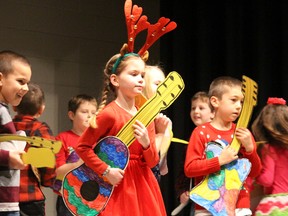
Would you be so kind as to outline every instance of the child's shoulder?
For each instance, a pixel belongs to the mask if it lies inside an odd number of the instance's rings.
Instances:
[[[113,101],[111,102],[104,107],[102,111],[101,110],[99,114],[98,114],[99,116],[104,115],[107,117],[115,118],[117,116],[122,112],[124,111],[117,105],[115,101]]]
[[[209,123],[211,122],[207,122],[205,123],[204,123],[195,127],[194,130],[195,131],[202,131],[205,130],[203,131],[210,130],[214,127]]]
[[[72,138],[78,139],[79,137],[80,136],[76,134],[71,130],[66,130],[68,131],[63,131],[57,134],[59,135],[56,136],[56,140],[68,140]]]

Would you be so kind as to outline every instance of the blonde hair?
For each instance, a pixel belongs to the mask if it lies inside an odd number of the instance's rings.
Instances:
[[[163,75],[165,79],[165,74],[163,69],[162,69],[160,65],[146,65],[145,68],[145,74],[144,78],[145,84],[145,88],[143,90],[143,95],[149,99],[150,98],[155,94],[154,90],[151,88],[151,84],[153,75],[153,72],[156,70],[163,74]]]

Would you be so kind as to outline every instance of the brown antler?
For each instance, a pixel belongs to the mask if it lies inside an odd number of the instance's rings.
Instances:
[[[142,31],[148,28],[150,24],[147,20],[147,16],[143,15],[141,17],[142,11],[142,7],[138,7],[137,5],[134,5],[132,9],[132,0],[127,0],[125,1],[124,10],[125,16],[127,29],[128,37],[128,52],[133,52],[134,48],[134,42],[137,34]]]
[[[145,43],[138,53],[141,56],[150,48],[153,43],[157,41],[160,37],[169,32],[173,30],[177,27],[177,25],[173,20],[171,23],[169,18],[161,17],[156,24],[148,26],[148,32]]]

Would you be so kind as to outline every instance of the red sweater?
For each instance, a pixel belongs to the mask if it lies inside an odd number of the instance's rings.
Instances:
[[[228,143],[231,143],[235,129],[236,125],[234,123],[231,129],[226,131],[216,130],[210,123],[206,123],[202,125],[197,127],[193,131],[189,141],[188,148],[186,154],[184,169],[186,176],[191,178],[195,176],[195,185],[199,184],[203,179],[207,175],[218,172],[221,168],[220,166],[218,157],[215,157],[207,159],[205,150],[208,143],[214,141],[221,140]],[[252,166],[249,175],[251,177],[256,177],[260,173],[261,169],[261,162],[256,150],[256,144],[253,139],[254,147],[253,152],[247,153],[244,148],[240,148],[239,157],[246,158],[250,161]],[[250,192],[247,186],[245,181],[243,187],[239,194],[237,203],[235,208],[250,208]],[[200,206],[196,205],[196,209],[204,209]]]

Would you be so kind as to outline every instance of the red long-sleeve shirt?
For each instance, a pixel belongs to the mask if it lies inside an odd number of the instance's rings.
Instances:
[[[221,170],[218,157],[206,158],[206,148],[208,143],[218,140],[221,140],[227,143],[231,143],[235,129],[236,125],[234,123],[230,130],[224,131],[218,130],[213,127],[210,123],[206,123],[202,125],[197,127],[193,131],[189,141],[188,148],[186,154],[184,169],[186,176],[191,178],[195,176],[195,185],[199,184],[203,179],[206,176],[210,174],[215,173]],[[239,154],[241,158],[246,158],[250,161],[252,166],[249,175],[251,177],[255,177],[260,174],[261,168],[261,162],[256,150],[256,144],[253,138],[254,150],[248,154],[244,148],[240,148]],[[250,192],[245,182],[244,181],[243,188],[239,194],[237,203],[235,208],[250,208]],[[196,204],[196,209],[202,209],[202,207]]]

